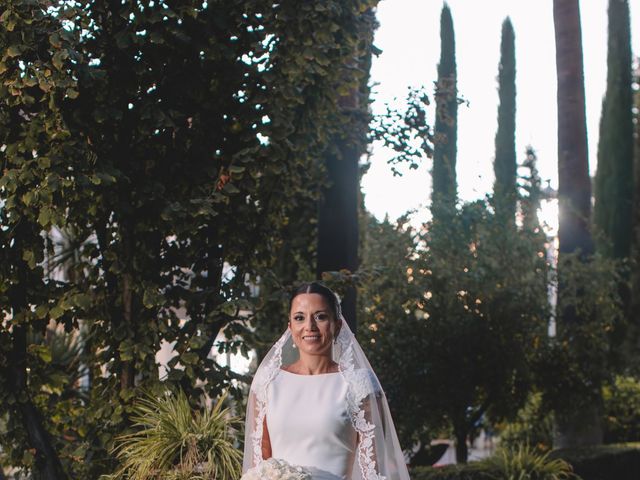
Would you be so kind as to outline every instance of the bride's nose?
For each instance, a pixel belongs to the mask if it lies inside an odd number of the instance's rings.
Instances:
[[[310,315],[305,322],[305,328],[309,330],[317,330],[317,321],[314,315]]]

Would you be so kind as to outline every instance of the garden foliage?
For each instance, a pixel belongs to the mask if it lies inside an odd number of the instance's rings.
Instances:
[[[1,463],[53,478],[94,478],[113,469],[116,462],[108,452],[115,436],[129,426],[132,404],[142,388],[150,388],[162,381],[181,386],[192,400],[205,393],[214,398],[224,387],[242,388],[236,375],[209,356],[212,346],[223,351],[245,349],[235,336],[243,331],[246,312],[255,309],[251,286],[273,266],[290,214],[303,199],[314,198],[325,181],[321,158],[334,131],[342,131],[349,120],[338,107],[339,98],[364,76],[353,62],[364,13],[376,3],[367,1],[291,4],[259,1],[87,2],[12,0],[3,3],[0,26],[0,163],[0,310],[4,320],[0,329],[0,373]],[[67,365],[55,364],[46,338],[47,325],[81,336],[83,379],[77,384]],[[160,375],[155,355],[162,345],[171,344],[176,354]],[[214,346],[216,335],[224,329],[228,341]]]

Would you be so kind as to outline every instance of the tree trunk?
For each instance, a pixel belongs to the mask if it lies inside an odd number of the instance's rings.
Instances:
[[[565,254],[580,252],[580,257],[585,260],[594,250],[590,229],[591,199],[591,187],[588,164],[584,85],[580,17],[578,0],[553,0],[556,49],[558,119],[559,225],[559,255],[561,259]],[[581,408],[569,408],[565,411],[556,411],[556,435],[555,442],[564,446],[573,446],[602,443],[602,431],[599,419],[599,405],[591,405]],[[557,314],[562,328],[571,331],[584,321],[572,305]],[[562,271],[559,271],[558,300],[564,295],[565,287]]]
[[[41,415],[33,403],[27,391],[27,376],[26,365],[27,347],[25,326],[15,325],[12,332],[13,342],[13,348],[9,355],[11,367],[9,375],[15,392],[24,392],[24,399],[20,401],[18,408],[28,437],[29,443],[36,450],[36,471],[41,474],[44,480],[61,480],[67,478],[59,459],[52,445],[50,436],[44,427]]]
[[[18,401],[18,409],[24,428],[27,433],[28,442],[35,450],[35,462],[34,471],[45,480],[61,480],[67,478],[57,453],[54,448],[49,433],[45,428],[42,416],[34,404],[29,394],[28,388],[27,357],[27,326],[20,323],[13,325],[11,333],[12,346],[7,356],[8,364],[11,368],[7,369],[7,377]],[[26,312],[30,310],[26,286],[42,280],[36,270],[32,271],[25,262],[20,262],[18,269],[18,281],[10,295],[10,299],[15,311]],[[16,245],[23,239],[33,238],[40,230],[39,226],[34,225],[25,220],[17,224],[15,233]]]
[[[123,290],[122,294],[123,302],[123,317],[125,328],[133,330],[132,301],[132,278],[130,273],[125,273],[123,276]],[[120,384],[121,390],[133,389],[135,372],[132,360],[121,361],[120,376]]]
[[[636,114],[637,119],[635,127],[634,176],[633,230],[633,234],[631,252],[631,259],[632,263],[635,267],[631,273],[631,298],[629,304],[630,311],[628,318],[632,319],[631,325],[633,341],[632,346],[632,350],[635,354],[632,360],[636,365],[640,365],[640,357],[637,352],[640,352],[640,116]],[[635,93],[635,100],[636,108],[640,110],[640,92]]]
[[[325,159],[329,185],[319,203],[318,218],[318,242],[316,272],[317,278],[321,278],[324,271],[336,271],[345,269],[353,273],[358,267],[359,223],[360,168],[359,164],[360,156],[366,152],[366,134],[367,124],[358,119],[367,115],[367,102],[360,102],[361,97],[368,98],[368,74],[361,79],[345,78],[345,83],[352,85],[348,94],[339,98],[339,105],[345,116],[353,118],[348,132],[338,132],[330,143]],[[375,25],[375,17],[372,9],[360,14],[363,21],[354,26],[358,31],[361,41],[354,48],[352,65],[368,72],[370,68],[371,47]],[[356,334],[356,286],[350,286],[341,302],[344,316],[351,330]],[[353,76],[353,70],[348,69],[346,75]]]
[[[468,448],[466,440],[467,440],[467,432],[465,428],[459,427],[454,427],[455,444],[456,462],[460,464],[466,463],[468,459]]]
[[[589,227],[591,204],[591,187],[588,164],[584,84],[580,19],[578,0],[554,0],[554,17],[556,44],[556,60],[558,83],[557,97],[558,109],[558,158],[559,188],[558,193],[560,212],[559,236],[561,253],[574,252],[579,249],[585,254],[593,253],[593,244]]]
[[[319,204],[318,221],[318,236],[317,277],[321,278],[322,272],[346,269],[352,272],[358,268],[358,211],[359,169],[358,162],[360,153],[355,146],[349,145],[348,140],[342,139],[334,145],[338,153],[332,153],[326,157],[326,163],[330,186],[324,193],[324,197]],[[356,332],[356,295],[355,288],[350,288],[342,302],[342,309],[346,320],[353,332]]]

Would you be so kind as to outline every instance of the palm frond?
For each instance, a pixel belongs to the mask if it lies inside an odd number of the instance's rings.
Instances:
[[[179,480],[184,479],[196,480],[201,478],[224,480],[239,478],[242,455],[235,445],[239,435],[240,420],[230,414],[230,410],[224,407],[226,395],[220,397],[210,409],[194,410],[189,403],[184,392],[180,391],[175,395],[169,395],[159,398],[148,395],[137,402],[132,416],[134,432],[117,437],[114,452],[121,464],[120,469],[106,479],[150,480],[165,479]]]

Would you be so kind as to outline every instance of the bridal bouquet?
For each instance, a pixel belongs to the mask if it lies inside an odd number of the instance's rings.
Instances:
[[[260,463],[256,466],[250,469],[242,476],[240,480],[311,480],[311,475],[301,467],[292,466],[285,461],[279,459],[271,458]]]

